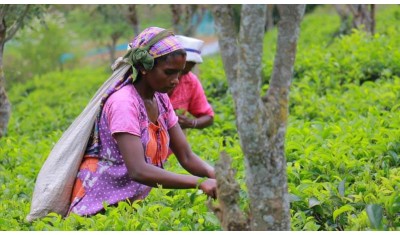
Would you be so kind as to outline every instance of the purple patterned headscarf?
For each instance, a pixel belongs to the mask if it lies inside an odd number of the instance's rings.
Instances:
[[[152,46],[151,46],[149,50],[149,54],[154,58],[156,58],[164,55],[179,49],[184,49],[180,42],[178,41],[174,35],[171,35],[165,38],[164,38],[156,43]],[[146,46],[148,42],[152,39],[158,34],[165,29],[157,27],[150,27],[148,28],[147,28],[143,31],[136,37],[133,40],[129,45],[130,48],[137,48],[141,47]]]

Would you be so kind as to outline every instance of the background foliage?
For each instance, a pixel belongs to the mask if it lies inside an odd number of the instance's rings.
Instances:
[[[378,6],[376,35],[370,37],[359,31],[354,31],[351,35],[331,38],[340,25],[339,18],[330,6],[317,6],[313,12],[305,16],[302,24],[295,67],[295,74],[290,95],[290,115],[285,145],[293,230],[400,230],[400,109],[400,59],[398,50],[400,46],[399,5]],[[52,147],[67,127],[82,110],[96,90],[110,74],[109,66],[83,67],[77,62],[60,71],[55,64],[40,71],[41,63],[55,63],[53,55],[74,47],[79,48],[78,40],[62,40],[68,32],[73,36],[74,28],[58,22],[52,25],[50,20],[48,28],[55,31],[23,31],[19,38],[8,47],[9,58],[16,58],[5,68],[14,76],[7,76],[10,88],[9,93],[13,108],[8,135],[0,140],[0,230],[220,230],[220,225],[214,214],[208,212],[205,195],[195,190],[153,189],[148,198],[137,202],[122,202],[115,206],[107,206],[106,213],[87,218],[74,215],[64,219],[54,213],[29,225],[24,219],[29,212],[30,202],[36,176]],[[205,58],[204,64],[200,65],[200,78],[216,114],[214,126],[203,130],[189,130],[188,139],[194,151],[212,164],[217,160],[220,151],[224,150],[232,156],[242,190],[242,208],[247,210],[246,191],[244,180],[244,165],[235,125],[235,113],[219,55]],[[265,39],[263,76],[266,90],[272,69],[277,34],[276,30],[267,33]],[[165,167],[174,172],[185,173],[173,156]],[[18,67],[17,55],[23,51],[26,65]],[[31,74],[20,80],[20,74]]]

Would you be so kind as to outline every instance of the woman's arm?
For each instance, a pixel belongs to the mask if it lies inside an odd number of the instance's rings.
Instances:
[[[206,177],[215,179],[215,175],[214,168],[204,161],[199,157],[193,153],[186,139],[186,137],[183,133],[181,128],[179,125],[175,125],[175,126],[169,129],[170,139],[170,147],[176,156],[180,164],[189,172],[194,175],[202,177]]]
[[[213,116],[208,115],[204,115],[197,118],[191,119],[184,115],[178,115],[179,121],[179,123],[182,129],[189,128],[191,128],[202,129],[212,125],[213,123]]]
[[[173,173],[152,165],[145,162],[143,146],[139,137],[126,133],[116,133],[114,136],[116,140],[129,174],[132,179],[140,183],[153,187],[160,185],[164,188],[182,189],[187,188],[196,188],[201,178],[193,175],[185,175]],[[200,189],[209,196],[216,198],[216,182],[213,178],[200,183]]]

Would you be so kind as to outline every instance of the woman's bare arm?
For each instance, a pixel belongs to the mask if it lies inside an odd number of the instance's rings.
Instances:
[[[194,175],[202,177],[215,178],[214,168],[195,154],[191,149],[186,139],[186,137],[183,133],[179,125],[178,124],[173,127],[169,129],[170,139],[170,146],[172,150],[176,156],[180,164],[189,172]]]
[[[152,165],[145,162],[143,146],[139,137],[126,133],[118,133],[114,135],[130,176],[134,180],[140,183],[153,187],[160,185],[164,188],[182,189],[189,188],[196,188],[201,177],[190,175],[177,174]],[[217,198],[216,191],[216,183],[215,179],[210,179],[201,183],[199,186],[204,193],[213,198]]]

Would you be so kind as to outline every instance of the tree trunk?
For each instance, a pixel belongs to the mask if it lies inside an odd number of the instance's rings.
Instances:
[[[350,11],[345,5],[335,4],[334,5],[335,9],[338,14],[339,14],[340,20],[340,25],[339,30],[335,36],[340,35],[346,34],[350,34],[351,32],[352,27],[351,16],[352,13]]]
[[[8,99],[5,88],[5,78],[3,68],[3,57],[4,47],[6,40],[6,31],[7,29],[4,18],[4,15],[1,14],[0,17],[0,138],[6,134],[7,128],[11,113],[11,105]]]
[[[267,93],[263,98],[264,103],[268,113],[264,125],[268,125],[266,136],[268,140],[267,145],[266,161],[265,170],[266,174],[262,176],[255,174],[254,176],[260,180],[260,184],[256,186],[254,196],[256,200],[263,200],[265,208],[261,207],[260,214],[267,223],[267,228],[279,230],[290,230],[290,224],[289,201],[287,189],[286,163],[284,146],[288,114],[289,92],[293,72],[296,53],[297,42],[300,30],[300,23],[305,11],[305,5],[278,5],[278,10],[281,18],[278,27],[279,31],[278,35],[277,50],[275,58],[273,72]],[[262,177],[272,180],[265,184],[261,184]],[[263,197],[257,196],[257,189],[259,189],[259,193],[264,193]],[[255,167],[258,161],[253,161]]]
[[[11,114],[11,105],[9,101],[6,93],[5,84],[5,77],[3,69],[3,59],[5,43],[15,36],[16,32],[22,27],[24,20],[33,7],[33,11],[36,13],[40,13],[42,7],[34,7],[34,5],[19,5],[1,4],[0,7],[0,138],[6,134],[8,124]],[[5,19],[7,15],[13,14],[19,16],[8,25],[6,25]],[[17,14],[15,12],[16,8],[20,8]]]
[[[374,5],[360,4],[351,4],[353,5],[348,5],[348,9],[349,8],[353,15],[353,27],[357,29],[361,29],[361,28],[366,32],[372,35],[374,31],[375,19],[374,8],[375,10]]]
[[[371,4],[371,9],[370,13],[372,21],[371,26],[371,34],[374,35],[375,33],[375,27],[376,23],[375,16],[375,4]]]
[[[289,200],[287,191],[286,162],[284,152],[284,141],[288,111],[288,99],[290,82],[292,77],[300,22],[305,10],[305,5],[277,5],[281,18],[279,24],[278,47],[270,87],[265,97],[261,100],[261,76],[263,44],[266,9],[265,5],[242,5],[241,22],[239,35],[236,35],[232,19],[233,13],[230,6],[217,5],[214,9],[214,16],[225,70],[234,102],[236,113],[236,120],[241,146],[245,156],[246,180],[250,202],[250,230],[290,230]],[[218,181],[219,188],[223,182]]]
[[[274,25],[273,18],[273,14],[274,4],[267,4],[266,6],[267,10],[266,12],[266,16],[265,31],[267,32],[273,29]]]
[[[170,7],[172,15],[172,23],[175,34],[182,34],[189,37],[194,35],[198,26],[201,22],[206,11],[204,6],[195,5],[191,4],[187,5],[183,5],[172,4]],[[192,20],[194,16],[197,16],[196,21]]]
[[[345,5],[337,4],[332,5],[334,6],[337,13],[338,13],[341,20],[341,21],[345,20],[349,18],[351,13],[348,9],[348,8],[345,7]]]
[[[129,5],[128,10],[127,16],[128,20],[129,21],[131,25],[135,36],[137,36],[140,32],[139,21],[137,12],[136,7],[136,5]]]
[[[172,24],[174,32],[176,33],[180,32],[180,15],[182,14],[181,5],[175,4],[171,4],[170,7],[172,15]]]
[[[106,47],[108,48],[109,54],[109,60],[111,66],[114,63],[115,59],[115,47],[114,42],[111,42],[111,44],[107,43]]]
[[[199,5],[186,5],[186,10],[185,23],[183,24],[184,29],[183,34],[187,36],[191,36],[195,35],[197,27],[201,22],[203,18],[205,11],[206,10],[202,7],[197,6]],[[193,17],[196,16],[196,21],[193,21]]]
[[[110,64],[113,64],[116,58],[116,49],[115,49],[119,38],[122,36],[122,35],[123,34],[118,32],[111,35],[111,44],[108,44],[109,54]]]
[[[333,4],[336,10],[340,17],[341,23],[338,35],[345,34],[350,34],[353,28],[357,29],[361,29],[370,34],[373,35],[375,30],[375,5],[373,4],[369,5],[365,4],[359,4],[347,5]]]

